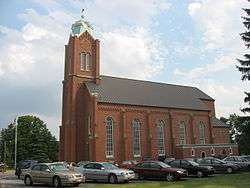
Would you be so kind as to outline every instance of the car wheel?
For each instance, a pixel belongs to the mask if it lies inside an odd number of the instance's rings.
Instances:
[[[32,186],[33,184],[33,182],[30,176],[26,176],[24,180],[25,185],[28,186]]]
[[[202,171],[197,171],[197,177],[202,178],[204,175]]]
[[[113,174],[109,176],[109,183],[113,184],[117,183],[117,176]]]
[[[53,186],[57,188],[60,188],[61,186],[61,179],[59,177],[55,177],[53,180]]]
[[[80,183],[75,183],[77,184],[73,184],[73,187],[78,187]]]
[[[172,173],[168,173],[166,176],[166,180],[170,182],[173,181],[174,181],[174,175]]]
[[[230,167],[227,168],[227,173],[232,173],[233,171],[234,170]]]
[[[144,180],[144,177],[140,174],[138,174],[138,179],[140,180]]]

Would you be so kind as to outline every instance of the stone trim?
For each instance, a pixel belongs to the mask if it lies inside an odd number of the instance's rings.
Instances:
[[[211,147],[215,148],[226,147],[238,147],[238,145],[236,144],[206,144],[202,145],[198,144],[193,144],[179,145],[180,144],[176,145],[176,147],[181,148],[202,148]]]

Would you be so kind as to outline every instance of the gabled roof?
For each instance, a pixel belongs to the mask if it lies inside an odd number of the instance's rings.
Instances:
[[[212,120],[212,125],[213,127],[222,128],[229,128],[229,126],[217,118],[215,117],[213,117]]]
[[[107,76],[101,76],[101,81],[100,86],[92,82],[87,82],[86,85],[90,93],[97,93],[97,101],[100,102],[120,104],[137,105],[143,106],[160,107],[174,108],[183,109],[189,109],[207,111],[209,110],[207,106],[201,100],[209,100],[213,101],[215,100],[197,88],[193,87],[160,83],[145,81],[122,78],[113,77]]]

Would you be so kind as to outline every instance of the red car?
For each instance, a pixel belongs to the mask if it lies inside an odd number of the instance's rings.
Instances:
[[[139,163],[135,160],[126,160],[128,161],[123,161],[121,165],[119,165],[120,168],[131,169],[137,164]]]
[[[165,179],[168,181],[172,181],[177,180],[181,178],[187,177],[188,175],[187,171],[183,169],[179,168],[173,168],[170,166],[162,162],[158,161],[144,161],[146,162],[141,162],[130,169],[133,170],[138,177],[138,179],[157,179],[162,178],[160,179]]]

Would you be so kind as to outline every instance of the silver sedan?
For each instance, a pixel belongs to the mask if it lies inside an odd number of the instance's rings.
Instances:
[[[57,163],[39,163],[26,170],[22,171],[21,175],[21,179],[23,179],[25,184],[26,185],[30,186],[34,183],[42,183],[52,185],[55,187],[60,187],[66,185],[70,185],[77,186],[85,181],[85,177],[80,173],[78,172],[71,171],[65,167],[65,165]]]
[[[79,166],[77,170],[83,174],[85,176],[86,180],[103,181],[108,182],[113,184],[116,183],[123,182],[127,182],[135,178],[135,174],[133,171],[124,169],[121,169],[114,165],[110,163],[106,162],[90,162],[90,163],[83,165]]]

